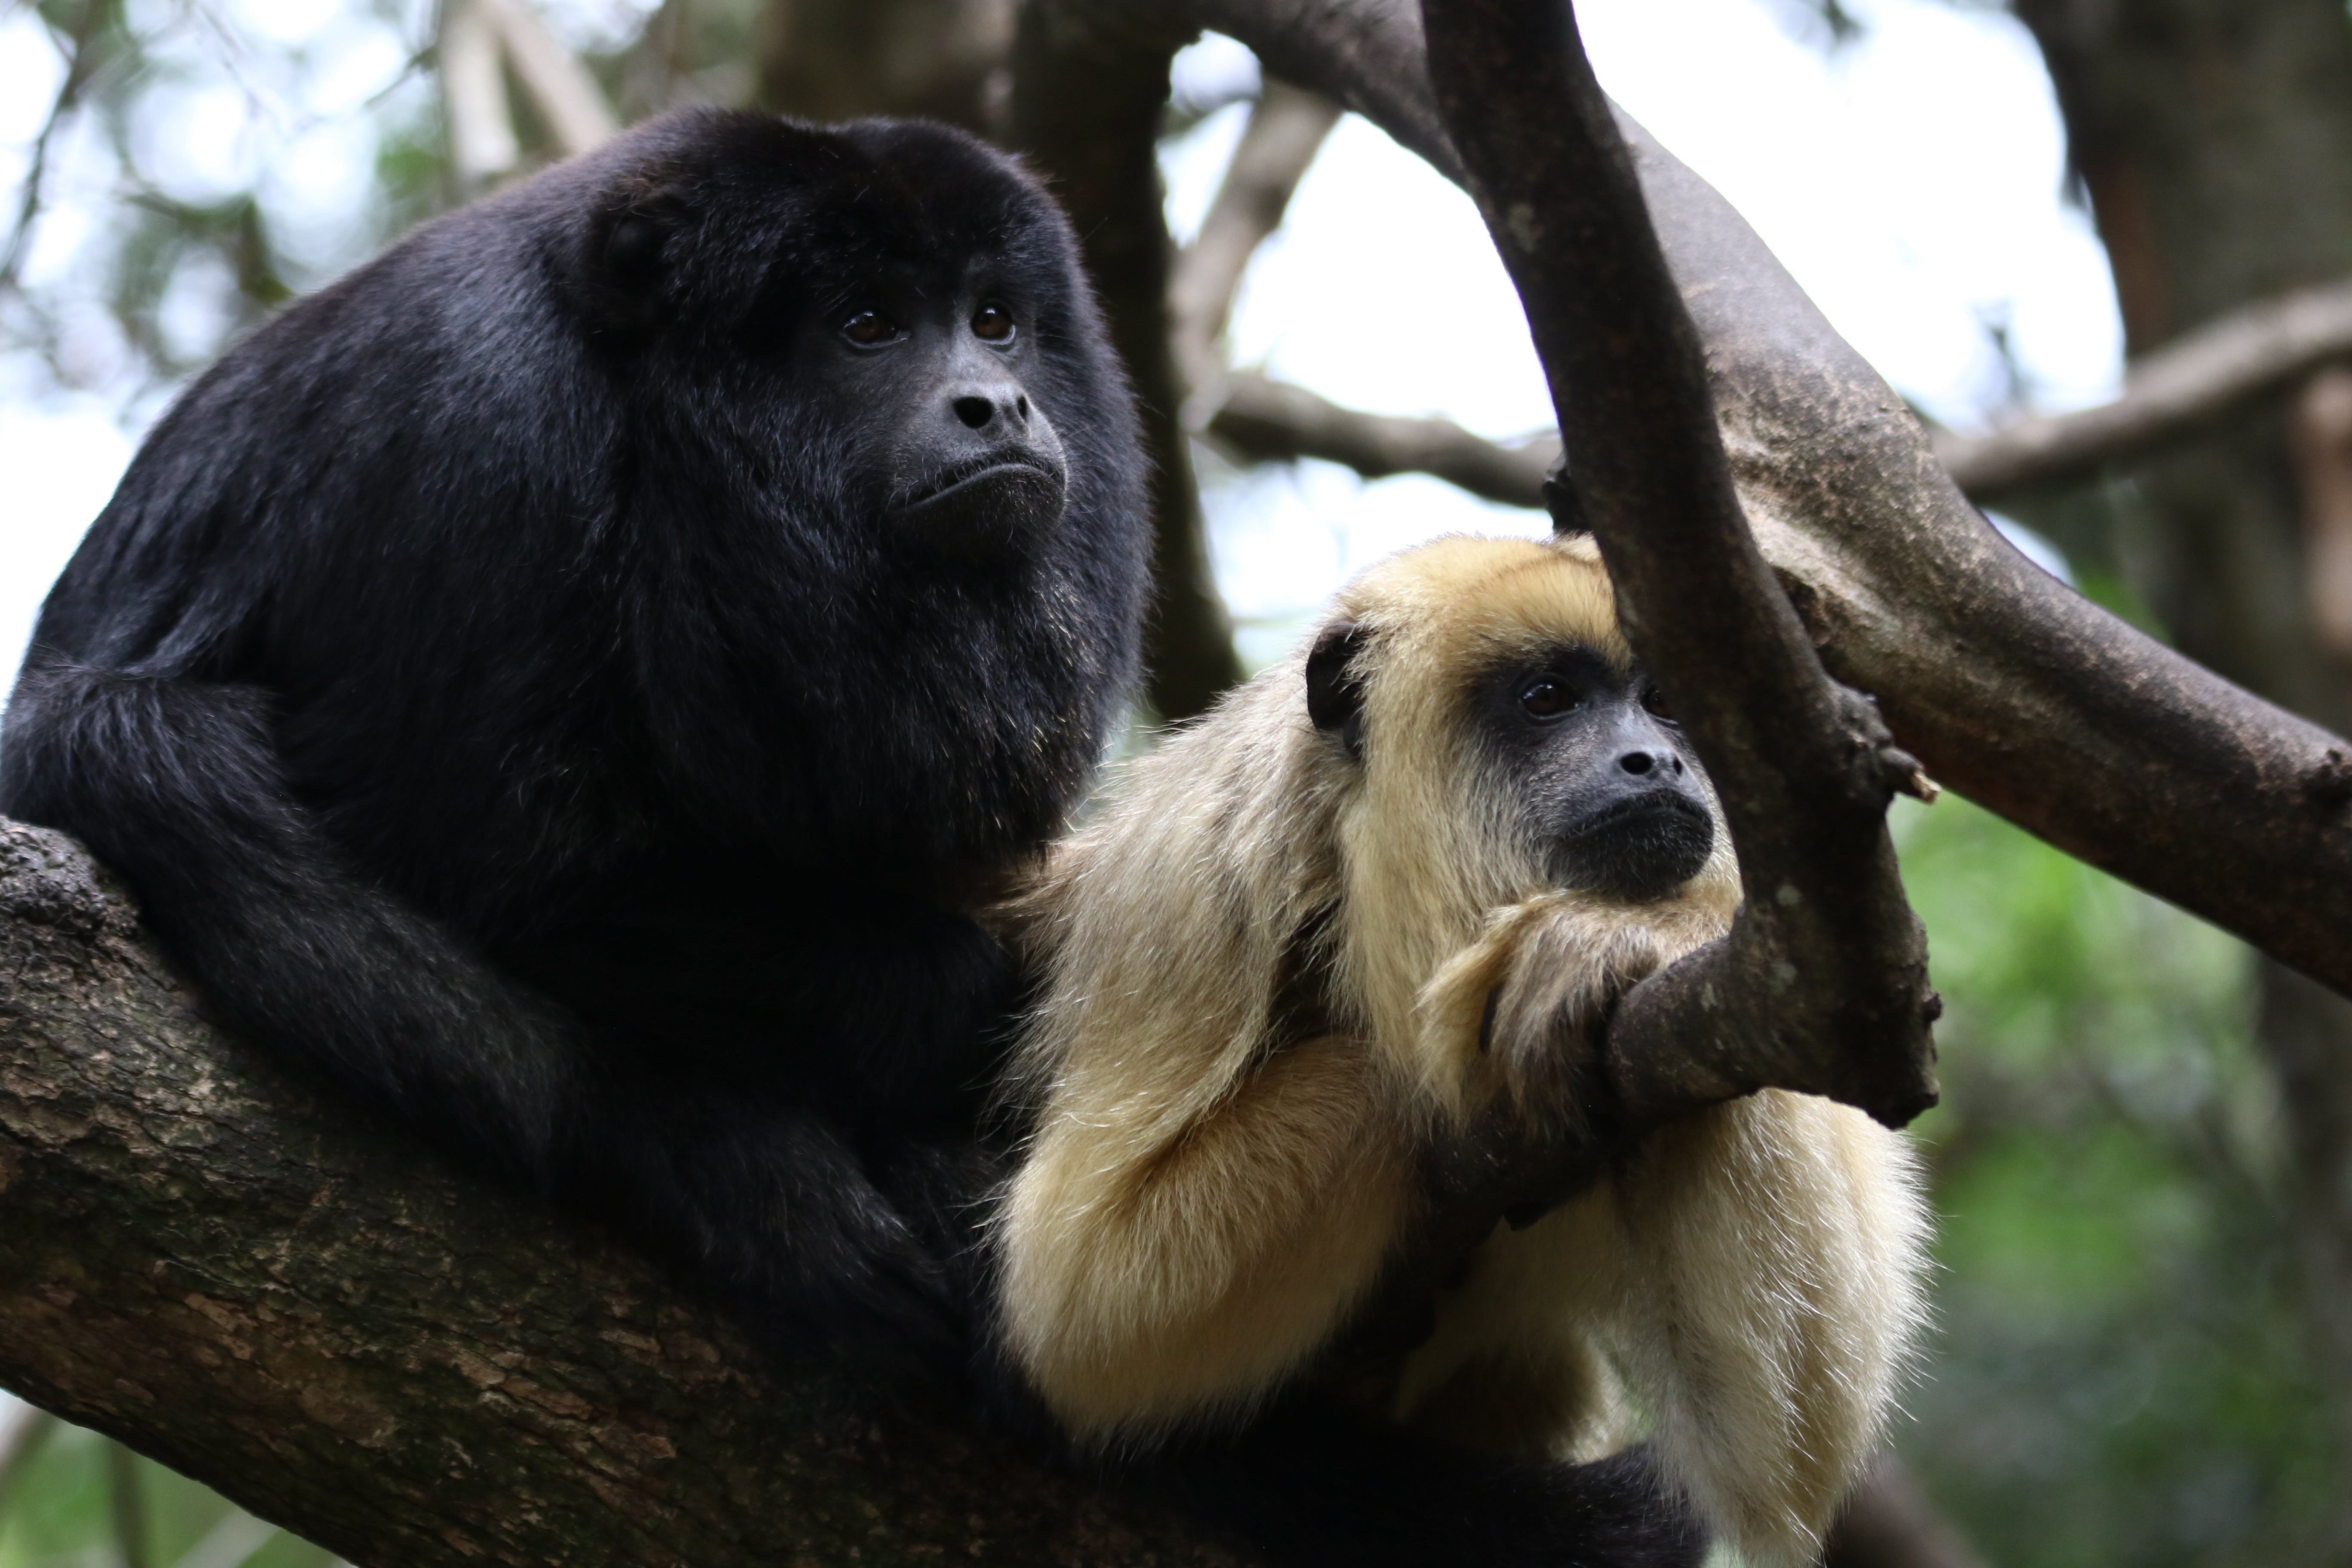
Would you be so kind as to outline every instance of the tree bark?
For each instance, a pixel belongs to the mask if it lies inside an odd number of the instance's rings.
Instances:
[[[132,910],[69,839],[0,820],[0,1380],[43,1407],[116,1437],[366,1568],[505,1563],[656,1564],[675,1568],[856,1563],[1229,1564],[1234,1561],[1150,1508],[1102,1495],[974,1437],[945,1411],[885,1399],[842,1376],[766,1367],[730,1326],[601,1233],[456,1173],[212,1031],[139,931]]]
[[[2017,0],[2016,10],[2041,44],[2116,281],[2130,353],[2143,355],[2255,300],[2352,271],[2352,24],[2336,0]],[[2339,731],[2352,725],[2352,653],[2320,637],[2306,584],[2332,496],[2297,479],[2281,398],[2249,405],[2211,436],[2181,441],[2136,471],[2142,504],[2123,553],[2140,588],[2186,652],[2235,680]],[[2337,1539],[2352,1545],[2352,1005],[2275,964],[2263,965],[2260,1035],[2278,1078],[2288,1128],[2306,1288],[2316,1342],[2337,1392],[2347,1467]]]

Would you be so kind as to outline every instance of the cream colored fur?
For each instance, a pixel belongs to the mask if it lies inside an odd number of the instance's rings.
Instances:
[[[1739,896],[1728,843],[1672,899],[1637,905],[1550,888],[1506,791],[1468,742],[1467,691],[1482,671],[1570,640],[1626,660],[1608,584],[1589,544],[1451,538],[1391,560],[1349,585],[1333,612],[1370,630],[1360,763],[1307,721],[1301,653],[1269,670],[1118,778],[1098,819],[1062,846],[1002,921],[1048,977],[1023,1057],[1037,1124],[999,1226],[1006,1339],[1042,1396],[1074,1432],[1093,1442],[1148,1440],[1182,1423],[1234,1415],[1312,1363],[1371,1286],[1413,1209],[1419,1151],[1500,1097],[1531,1114],[1623,989],[1725,930]],[[1522,1231],[1497,1230],[1439,1306],[1437,1332],[1394,1370],[1391,1413],[1464,1441],[1569,1458],[1598,1458],[1632,1438],[1632,1396],[1649,1415],[1666,1467],[1713,1523],[1759,1563],[1806,1561],[1878,1434],[1921,1311],[1917,1284],[1927,1226],[1906,1142],[1842,1105],[1767,1091],[1654,1132],[1605,1183]],[[1321,977],[1325,1008],[1286,1022],[1279,999],[1300,972]]]

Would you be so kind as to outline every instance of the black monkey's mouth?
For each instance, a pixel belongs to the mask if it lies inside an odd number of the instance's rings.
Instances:
[[[1043,482],[1058,494],[1063,485],[1063,476],[1038,461],[992,457],[958,466],[932,478],[924,487],[896,500],[893,510],[908,515],[938,503],[953,504],[955,498],[999,485]]]
[[[1659,788],[1628,796],[1577,822],[1556,839],[1551,858],[1554,879],[1566,886],[1607,893],[1635,901],[1647,901],[1664,897],[1698,872],[1714,847],[1715,824],[1704,804],[1678,791]]]
[[[1038,460],[998,453],[943,470],[890,510],[896,520],[919,546],[942,557],[966,560],[1020,552],[1039,539],[1062,516],[1066,494],[1064,473]]]

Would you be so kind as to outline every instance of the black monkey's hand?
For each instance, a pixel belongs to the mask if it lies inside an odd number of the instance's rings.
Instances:
[[[638,1085],[608,1096],[604,1123],[573,1140],[574,1173],[599,1210],[620,1214],[640,1241],[667,1258],[736,1311],[744,1327],[777,1353],[793,1355],[846,1348],[870,1366],[953,1374],[965,1359],[965,1330],[942,1264],[893,1203],[879,1191],[855,1151],[822,1119],[801,1108],[729,1088]]]

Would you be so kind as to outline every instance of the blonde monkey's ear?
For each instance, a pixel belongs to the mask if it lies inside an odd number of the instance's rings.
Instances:
[[[1341,620],[1325,627],[1318,637],[1305,665],[1306,699],[1309,719],[1319,731],[1335,738],[1353,759],[1362,759],[1364,678],[1355,665],[1370,640],[1370,629],[1352,620]]]

